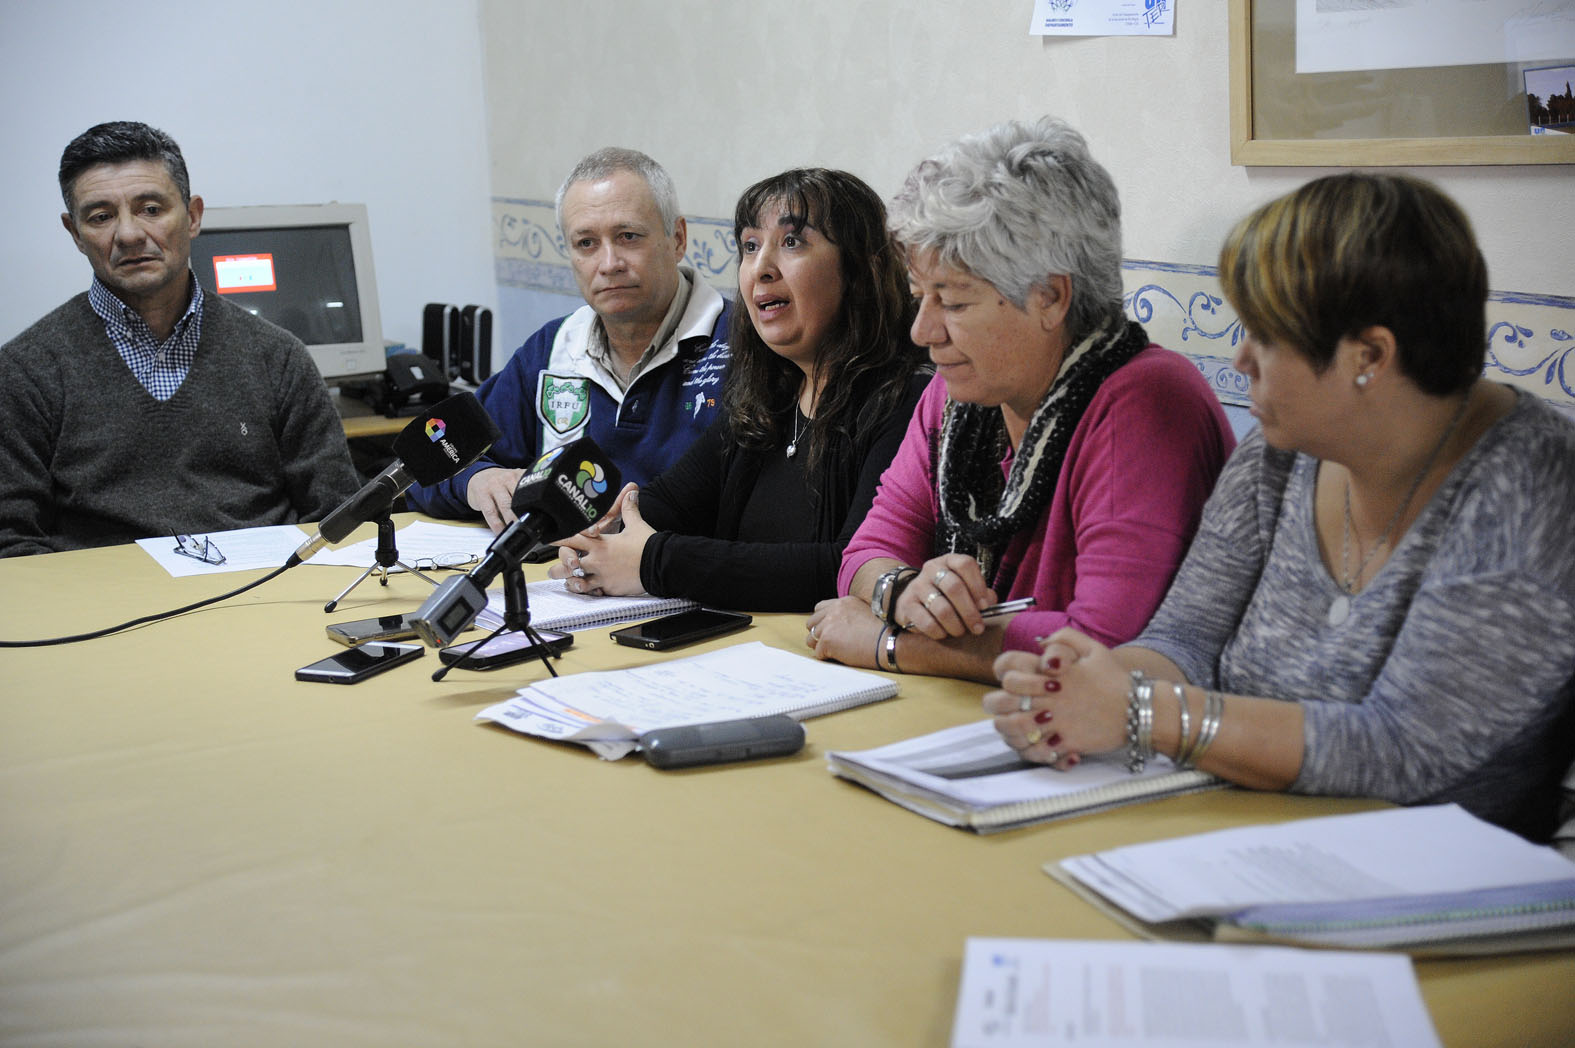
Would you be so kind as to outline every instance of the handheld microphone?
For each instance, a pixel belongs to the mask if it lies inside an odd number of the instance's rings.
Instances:
[[[394,499],[416,483],[429,485],[453,476],[483,454],[501,433],[473,393],[465,392],[446,398],[411,421],[392,442],[395,461],[320,521],[315,535],[301,544],[287,561],[286,568],[306,560],[327,545],[341,543],[355,528],[387,510]]]
[[[445,646],[474,621],[487,604],[485,589],[504,569],[517,568],[527,553],[543,539],[561,539],[581,531],[604,516],[616,499],[622,475],[590,438],[581,438],[542,457],[520,480],[511,503],[518,518],[496,537],[480,564],[466,574],[443,581],[408,621],[425,643],[437,647]]]

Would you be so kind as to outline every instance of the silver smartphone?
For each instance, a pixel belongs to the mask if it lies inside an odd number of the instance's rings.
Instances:
[[[409,621],[412,613],[355,620],[331,624],[325,628],[329,638],[341,644],[352,647],[373,641],[392,641],[414,639],[418,634]]]

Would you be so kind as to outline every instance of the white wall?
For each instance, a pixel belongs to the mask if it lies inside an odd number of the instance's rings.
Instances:
[[[0,199],[7,201],[4,277],[0,282],[0,342],[89,284],[90,270],[62,228],[56,174],[62,149],[76,134],[105,119],[139,119],[168,131],[183,148],[195,192],[210,206],[338,202],[363,202],[369,209],[384,338],[419,344],[421,307],[430,300],[497,307],[491,255],[488,169],[478,13],[475,0],[317,0],[274,0],[265,4],[228,4],[175,0],[139,5],[91,0],[0,0],[0,98],[4,98],[6,157],[0,168]]]
[[[738,193],[752,181],[795,165],[844,166],[890,196],[912,165],[948,138],[1007,118],[1059,114],[1083,131],[1121,189],[1125,210],[1125,254],[1130,258],[1212,265],[1227,228],[1250,208],[1322,172],[1312,169],[1245,169],[1229,163],[1227,0],[1179,0],[1174,38],[1034,38],[1027,35],[1032,0],[932,0],[904,5],[885,0],[801,0],[781,6],[702,0],[608,0],[590,5],[549,0],[480,0],[487,51],[494,195],[502,197],[547,198],[578,157],[605,144],[645,149],[671,170],[686,213],[728,218]],[[1496,290],[1575,295],[1575,170],[1568,166],[1420,169],[1460,201],[1475,221]]]

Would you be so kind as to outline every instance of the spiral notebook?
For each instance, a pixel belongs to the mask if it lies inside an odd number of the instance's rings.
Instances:
[[[527,596],[532,626],[538,629],[574,632],[627,621],[639,620],[695,608],[700,605],[689,599],[646,596],[590,596],[569,592],[562,580],[544,580],[527,583]],[[504,623],[505,599],[502,590],[489,593],[487,606],[476,619],[479,629],[496,629]]]
[[[1066,772],[1024,761],[1001,738],[987,719],[864,751],[828,753],[828,767],[834,774],[858,783],[915,812],[948,825],[966,827],[985,834],[1154,798],[1223,787],[1213,775],[1193,770],[1178,770],[1162,756],[1152,759],[1143,773],[1131,775],[1118,755],[1091,757]]]
[[[638,734],[659,728],[784,714],[800,720],[896,696],[899,687],[888,678],[750,641],[690,657],[667,660],[616,671],[592,671],[542,680],[520,691],[512,698],[481,711],[476,717],[520,733],[585,744],[607,759],[616,759],[633,750]]]

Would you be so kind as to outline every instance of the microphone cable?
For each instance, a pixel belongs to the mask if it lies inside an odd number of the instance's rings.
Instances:
[[[150,614],[113,626],[90,632],[54,638],[18,641],[0,640],[0,648],[14,648],[37,647],[66,644],[94,639],[124,631],[137,626],[170,618],[226,600],[244,593],[270,581],[301,562],[297,560],[293,563],[287,563],[271,571],[266,575],[231,591],[168,611]]]

